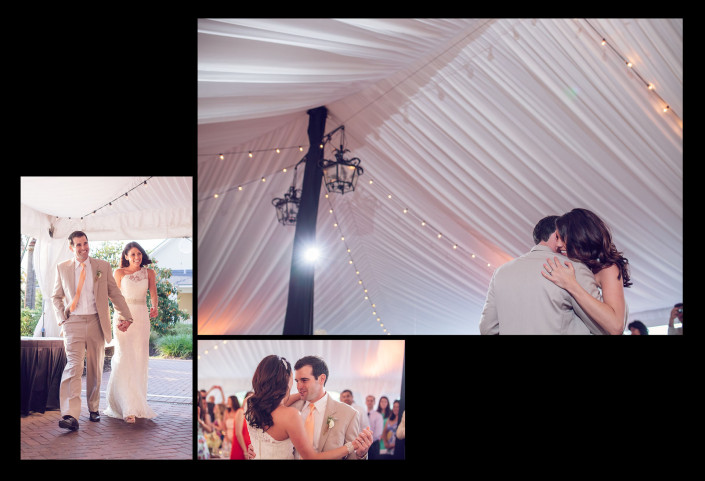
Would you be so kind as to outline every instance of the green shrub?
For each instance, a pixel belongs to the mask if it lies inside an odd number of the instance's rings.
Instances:
[[[193,350],[192,335],[190,334],[172,334],[160,337],[156,342],[157,349],[162,356],[167,357],[176,358],[191,359]]]
[[[21,329],[20,336],[32,337],[34,335],[34,331],[40,318],[42,314],[42,310],[41,307],[37,309],[30,309],[22,306],[21,311]]]

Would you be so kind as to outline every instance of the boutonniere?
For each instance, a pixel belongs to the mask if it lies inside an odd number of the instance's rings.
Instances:
[[[335,423],[334,422],[335,420],[332,415],[330,417],[329,415],[326,422],[327,424],[329,429],[331,429],[333,428]]]
[[[98,270],[96,276],[96,280],[100,278],[101,278],[102,274],[102,271]]]

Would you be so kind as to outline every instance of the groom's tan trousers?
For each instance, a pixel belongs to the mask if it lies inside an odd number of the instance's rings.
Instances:
[[[86,360],[86,398],[89,411],[97,412],[99,410],[100,392],[105,351],[105,342],[101,328],[98,314],[88,315],[76,315],[72,314],[63,325],[65,338],[64,342],[67,358],[67,362],[62,375],[59,394],[61,415],[71,415],[78,420],[81,409],[81,390],[84,356]]]

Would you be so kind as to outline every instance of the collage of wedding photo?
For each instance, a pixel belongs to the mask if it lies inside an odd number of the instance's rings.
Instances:
[[[130,35],[115,36],[109,26],[65,28],[52,40],[66,46],[73,62],[52,57],[46,71],[71,71],[35,93],[47,99],[39,128],[46,167],[24,161],[19,178],[21,256],[19,461],[168,461],[191,467],[253,466],[258,461],[342,460],[385,466],[465,460],[465,450],[484,457],[481,447],[505,452],[514,446],[498,419],[522,432],[543,432],[545,418],[573,419],[568,399],[602,409],[601,390],[583,387],[573,356],[622,388],[644,359],[655,365],[671,351],[683,352],[684,333],[683,18],[189,18],[169,24],[154,18],[134,18]],[[412,448],[406,449],[407,360],[413,362]],[[421,444],[420,403],[427,403],[426,444]],[[612,387],[605,399],[631,407],[642,399],[616,397]],[[95,55],[76,48],[94,32]],[[448,406],[437,416],[438,397]]]

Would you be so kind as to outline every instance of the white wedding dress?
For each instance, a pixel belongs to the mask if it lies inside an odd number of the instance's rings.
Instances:
[[[148,288],[148,268],[142,267],[139,271],[123,277],[121,281],[121,291],[127,303],[134,320],[125,333],[117,329],[118,319],[115,313],[113,335],[116,341],[114,354],[111,360],[111,371],[106,394],[108,406],[104,412],[107,416],[124,419],[128,416],[133,416],[141,418],[153,418],[157,415],[147,403],[148,366],[149,352],[150,318],[146,303],[146,295]]]
[[[294,447],[292,441],[288,438],[281,441],[276,440],[261,429],[251,427],[248,422],[247,427],[249,434],[251,443],[255,453],[255,460],[288,459],[295,459],[294,454]]]

